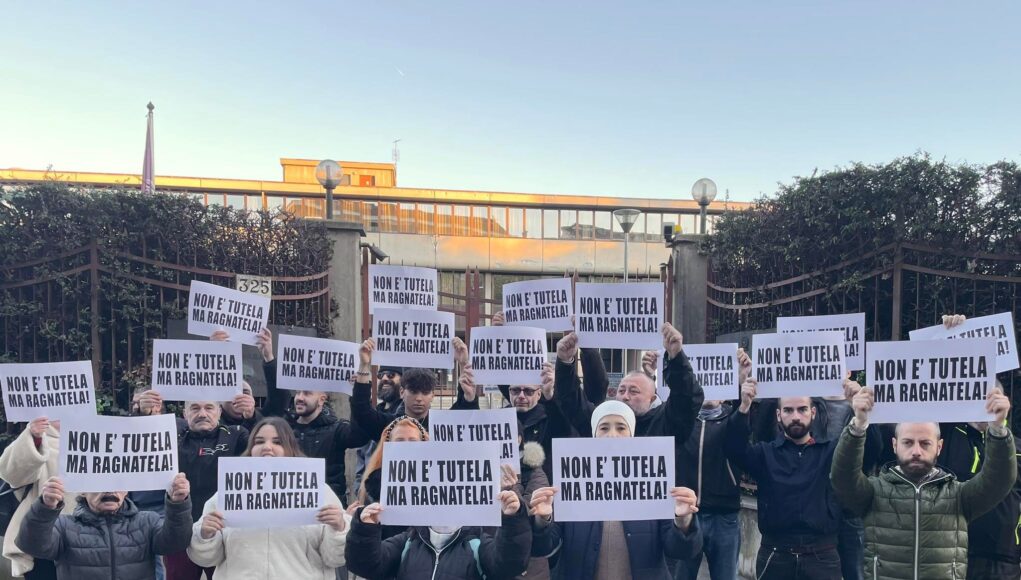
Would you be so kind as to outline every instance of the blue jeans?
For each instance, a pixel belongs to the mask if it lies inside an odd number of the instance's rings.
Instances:
[[[840,564],[843,580],[863,580],[864,536],[864,526],[861,518],[845,515],[841,522],[838,533],[838,552],[840,559]]]
[[[741,539],[738,513],[703,513],[697,513],[698,522],[703,534],[703,551],[692,559],[679,561],[675,574],[675,580],[696,580],[704,552],[712,580],[736,580]]]

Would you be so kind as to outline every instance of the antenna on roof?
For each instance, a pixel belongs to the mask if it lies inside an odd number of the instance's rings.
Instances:
[[[400,138],[393,140],[392,159],[394,166],[400,161],[400,152],[398,144],[401,140]]]

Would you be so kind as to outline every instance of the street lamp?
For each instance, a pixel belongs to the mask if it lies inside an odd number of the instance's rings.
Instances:
[[[612,213],[624,232],[625,238],[624,273],[624,283],[628,282],[628,265],[629,233],[633,227],[641,213],[638,209],[616,209]]]
[[[317,180],[326,190],[326,220],[333,220],[333,190],[341,183],[342,177],[342,167],[334,160],[327,159],[319,162],[315,171],[315,176]]]
[[[717,194],[717,186],[711,179],[705,178],[701,178],[694,183],[691,190],[692,198],[700,205],[700,230],[701,234],[706,234],[707,209],[709,205],[715,198]]]

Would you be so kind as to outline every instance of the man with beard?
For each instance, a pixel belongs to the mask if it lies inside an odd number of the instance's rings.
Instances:
[[[380,366],[376,373],[378,394],[379,401],[376,406],[377,411],[388,413],[394,413],[401,402],[400,393],[403,368],[394,366]],[[373,439],[356,451],[357,458],[355,478],[355,495],[357,496],[363,478],[366,465],[378,442]]]
[[[864,516],[866,533],[865,573],[867,578],[968,578],[968,524],[1000,504],[1011,490],[1017,476],[1013,436],[1004,423],[1010,408],[1009,398],[992,388],[987,396],[986,410],[992,417],[986,430],[985,462],[976,475],[962,483],[951,473],[935,465],[943,445],[938,423],[901,423],[896,426],[893,442],[897,465],[887,465],[879,476],[865,477],[861,472],[865,430],[874,402],[873,392],[865,387],[853,399],[854,418],[841,436],[833,461],[831,477],[836,495],[845,507]]]
[[[836,442],[814,439],[811,431],[816,412],[811,397],[787,397],[779,399],[776,417],[782,433],[773,441],[750,444],[749,411],[757,393],[755,379],[748,377],[741,386],[741,400],[737,411],[728,418],[724,442],[726,454],[729,460],[754,478],[758,485],[758,525],[762,538],[756,562],[756,577],[760,580],[837,580],[841,578],[840,560],[837,549],[837,539],[842,513],[828,478]],[[878,441],[878,432],[872,429],[869,434],[874,441]],[[845,393],[850,394],[850,385],[845,382]]]
[[[347,505],[347,488],[345,462],[346,449],[362,447],[370,438],[349,420],[339,418],[327,404],[329,393],[323,391],[293,390],[293,406],[288,410],[289,395],[276,384],[277,371],[271,330],[263,329],[255,341],[264,359],[264,370],[267,389],[267,402],[263,409],[264,416],[282,416],[291,427],[302,451],[306,456],[325,459],[327,483],[342,502]]]
[[[246,450],[249,433],[243,426],[227,426],[220,423],[222,408],[217,401],[190,401],[184,403],[184,422],[178,421],[178,467],[185,475],[190,484],[192,521],[200,521],[204,503],[216,493],[218,485],[218,459],[223,456],[232,457],[240,456]],[[211,579],[213,570],[200,568],[190,560],[185,551],[164,555],[165,572],[167,580],[198,580],[204,572]],[[164,403],[158,392],[150,390],[143,392],[139,398],[139,412],[143,415],[159,414]]]

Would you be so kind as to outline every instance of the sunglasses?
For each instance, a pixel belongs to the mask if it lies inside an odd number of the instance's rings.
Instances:
[[[537,393],[540,390],[537,388],[529,388],[513,387],[508,390],[511,396],[517,396],[523,394],[527,397],[530,397]]]
[[[377,378],[382,379],[380,378],[385,378],[392,379],[398,376],[398,373],[391,371],[378,371],[377,374]]]

